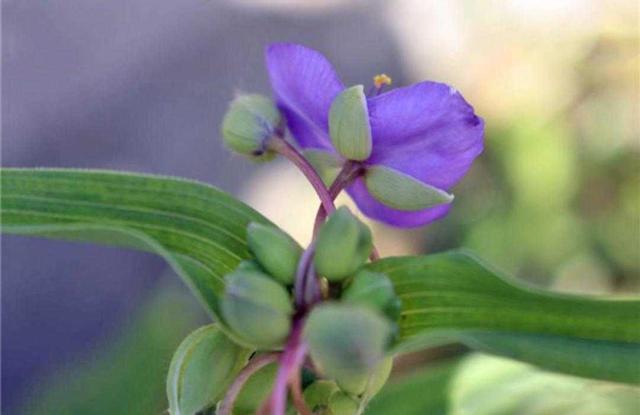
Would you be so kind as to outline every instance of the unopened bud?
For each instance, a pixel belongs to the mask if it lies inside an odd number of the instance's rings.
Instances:
[[[269,394],[273,387],[277,373],[279,363],[275,362],[265,366],[252,375],[243,386],[234,404],[233,411],[234,414],[255,414]]]
[[[372,237],[369,228],[352,214],[346,207],[339,207],[321,228],[318,235],[314,261],[317,273],[332,281],[339,281],[356,272],[360,266],[364,264],[372,251]]]
[[[299,259],[302,253],[302,248],[293,238],[283,231],[273,226],[261,224],[253,222],[248,225],[247,232],[248,244],[250,250],[265,270],[269,274],[285,285],[293,283]]]
[[[343,392],[337,391],[332,394],[329,400],[329,410],[332,415],[354,415],[358,414],[359,407],[359,403],[355,400]]]
[[[379,166],[375,166],[367,169],[365,176],[365,185],[373,197],[382,203],[392,208],[405,211],[418,211],[438,205],[449,203],[454,199],[453,195],[435,187],[422,182],[410,176],[390,168]]]
[[[305,325],[304,335],[309,347],[311,356],[314,362],[329,378],[338,380],[344,378],[367,376],[377,367],[384,357],[392,331],[392,324],[384,317],[370,309],[337,303],[325,303],[313,309]]]
[[[348,374],[342,376],[336,379],[339,387],[350,394],[357,396],[364,395],[362,396],[373,397],[383,387],[390,375],[393,364],[393,360],[391,357],[387,357],[380,362],[374,369],[365,374],[356,375]]]
[[[322,413],[322,411],[327,409],[331,395],[339,389],[335,382],[328,380],[317,380],[307,387],[304,391],[304,398],[307,405],[314,413]]]
[[[329,125],[331,141],[336,149],[341,155],[350,160],[362,161],[367,159],[371,155],[372,147],[372,140],[367,103],[362,84],[344,90],[335,98],[331,106],[329,114]]]
[[[241,369],[248,359],[250,352],[233,342],[214,325],[208,325],[193,332],[180,344],[172,359],[167,379],[167,394],[171,414],[178,415],[192,415],[214,405],[217,400],[224,394],[229,384]]]
[[[384,274],[361,269],[356,275],[351,283],[346,289],[342,297],[343,301],[353,304],[369,307],[384,314],[393,321],[398,319],[400,311],[400,301],[396,294],[391,280]]]
[[[253,271],[237,271],[224,277],[226,282],[225,291],[221,301],[222,314],[226,322],[241,340],[260,349],[272,349],[281,347],[288,335],[290,328],[293,309],[289,295],[285,288],[265,274]]]
[[[221,128],[224,141],[227,147],[238,153],[249,156],[267,158],[274,155],[266,147],[266,142],[275,132],[282,120],[281,114],[269,98],[255,94],[239,96],[232,101],[224,117]]]

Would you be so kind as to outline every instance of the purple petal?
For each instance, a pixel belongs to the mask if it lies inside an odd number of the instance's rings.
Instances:
[[[444,84],[432,82],[423,82],[409,87],[396,89],[368,100],[373,143],[373,153],[366,163],[372,165],[383,165],[400,171],[425,183],[447,191],[465,175],[474,160],[483,150],[484,123],[456,90]],[[388,224],[401,227],[417,227],[436,220],[446,215],[450,209],[450,204],[438,206],[415,212],[397,210],[380,203],[368,193],[363,180],[359,180],[347,190],[365,215]]]
[[[335,96],[345,88],[331,65],[323,55],[316,51],[297,44],[281,44],[272,44],[267,50],[266,55],[267,65],[272,86],[278,106],[286,117],[289,129],[301,148],[316,148],[334,151],[329,138],[328,127],[328,115],[331,104]]]
[[[464,176],[474,160],[483,150],[484,123],[482,119],[476,116],[473,109],[456,90],[447,85],[433,82],[423,82],[409,87],[396,89],[368,100],[373,142],[373,151],[368,163],[384,165],[393,168],[435,187],[448,190]]]
[[[393,226],[409,228],[421,226],[439,219],[447,214],[450,210],[451,204],[446,204],[419,211],[402,211],[391,208],[383,204],[372,197],[365,186],[363,179],[358,179],[346,190],[354,200],[363,214],[369,217]]]

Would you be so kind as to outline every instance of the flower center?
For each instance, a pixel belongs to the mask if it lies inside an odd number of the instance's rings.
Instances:
[[[392,84],[392,79],[387,74],[381,73],[383,74],[378,74],[373,77],[373,86],[368,95],[373,96],[379,95],[383,91],[384,86]]]

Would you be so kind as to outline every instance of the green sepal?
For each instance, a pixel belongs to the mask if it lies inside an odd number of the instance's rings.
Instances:
[[[435,187],[422,182],[410,176],[393,169],[381,166],[374,166],[368,168],[365,175],[365,184],[368,190],[374,198],[385,205],[395,209],[406,211],[417,211],[443,204],[449,203],[454,199],[453,195]]]
[[[246,363],[251,351],[236,344],[225,335],[214,325],[209,325],[200,328],[188,335],[179,346],[172,359],[167,379],[167,395],[170,413],[174,415],[194,415],[200,411],[212,406],[219,400],[232,380]]]
[[[338,153],[350,160],[362,161],[367,159],[371,155],[372,147],[371,126],[370,128],[369,117],[366,99],[362,85],[357,85],[346,89],[336,96],[331,106],[329,114],[329,127],[331,140]]]
[[[272,389],[277,373],[278,367],[278,363],[274,362],[263,367],[251,376],[242,388],[235,402],[233,410],[233,415],[253,415],[262,405]]]
[[[311,164],[327,187],[331,185],[338,175],[344,163],[344,159],[340,158],[337,154],[328,151],[317,149],[305,149],[302,153],[306,160]]]

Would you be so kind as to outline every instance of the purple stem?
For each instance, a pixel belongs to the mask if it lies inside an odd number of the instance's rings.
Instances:
[[[289,143],[284,139],[274,135],[268,142],[268,147],[272,150],[284,156],[296,165],[305,176],[316,192],[321,201],[324,210],[329,213],[335,211],[335,206],[332,198],[328,190],[319,176],[311,164]]]
[[[305,306],[305,293],[308,282],[307,276],[313,257],[315,249],[315,241],[312,241],[308,248],[303,253],[298,264],[294,286],[294,296],[296,305],[299,310],[303,309]]]
[[[263,407],[262,414],[267,407],[271,409],[270,415],[285,415],[287,398],[287,386],[292,375],[296,370],[300,370],[306,356],[307,348],[306,344],[302,340],[302,335],[304,319],[297,319],[294,322],[290,336],[284,351],[281,356],[280,361],[280,366],[278,370],[273,390],[270,398]]]
[[[351,161],[347,161],[330,187],[328,191],[330,197],[332,201],[337,197],[339,193],[351,184],[357,178],[362,174],[362,167],[358,164]],[[317,212],[314,227],[314,238],[322,224],[326,218],[332,211],[327,211],[322,204]]]
[[[229,388],[219,408],[219,415],[232,415],[233,406],[242,388],[246,382],[252,375],[265,366],[269,364],[277,361],[280,354],[278,353],[269,353],[263,355],[257,356],[250,360],[248,364],[239,374]]]

